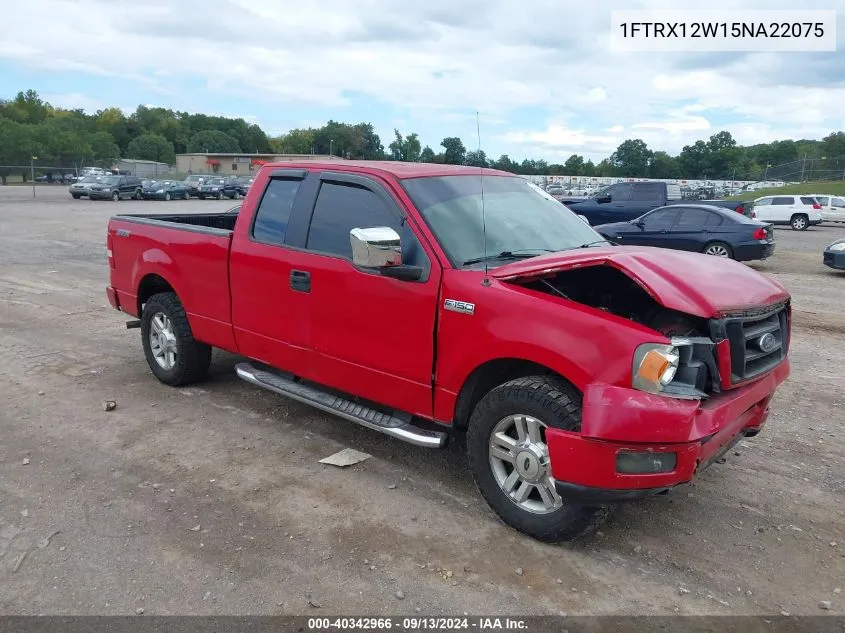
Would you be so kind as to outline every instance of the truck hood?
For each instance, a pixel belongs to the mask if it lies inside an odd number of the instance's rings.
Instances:
[[[608,265],[619,269],[646,290],[658,303],[670,309],[704,318],[714,318],[728,313],[767,306],[789,299],[790,295],[781,284],[736,261],[700,254],[659,248],[618,246],[614,247],[592,247],[559,252],[515,262],[490,270],[490,276],[502,281],[523,281],[580,267]]]

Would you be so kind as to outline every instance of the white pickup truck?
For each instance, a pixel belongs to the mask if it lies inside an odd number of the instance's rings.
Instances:
[[[810,194],[821,206],[821,216],[823,221],[832,222],[845,222],[845,197],[841,196],[834,196],[823,194]]]

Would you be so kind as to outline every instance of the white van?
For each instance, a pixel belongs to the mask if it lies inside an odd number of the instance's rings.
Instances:
[[[762,197],[754,201],[752,218],[774,224],[784,224],[789,225],[795,230],[806,230],[808,226],[820,224],[822,220],[821,212],[823,207],[812,196],[804,195],[777,195]]]
[[[840,196],[822,195],[811,194],[821,206],[821,216],[823,221],[836,222],[845,222],[845,197]]]

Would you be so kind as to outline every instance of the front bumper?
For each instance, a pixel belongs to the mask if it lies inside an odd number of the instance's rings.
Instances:
[[[114,192],[110,190],[106,191],[92,191],[94,190],[88,192],[88,196],[92,199],[110,199]]]
[[[592,384],[584,390],[581,433],[547,428],[546,435],[552,471],[558,493],[564,498],[583,503],[605,503],[651,496],[692,480],[699,472],[719,458],[744,437],[757,434],[769,415],[769,403],[776,389],[789,376],[789,360],[786,359],[770,373],[748,385],[727,391],[704,401],[682,400],[604,384]],[[651,453],[674,453],[675,463],[672,471],[646,474],[630,474],[617,471],[617,456],[620,452]]]
[[[165,193],[142,192],[142,198],[152,200],[165,200]]]
[[[841,270],[845,270],[845,251],[825,251],[823,254],[823,264],[831,268]]]

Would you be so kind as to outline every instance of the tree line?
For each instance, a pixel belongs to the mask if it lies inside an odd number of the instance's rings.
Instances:
[[[833,132],[821,140],[782,140],[750,146],[739,146],[727,130],[685,146],[677,156],[649,148],[642,139],[625,139],[610,156],[597,163],[574,153],[562,163],[531,159],[515,160],[507,155],[489,158],[483,150],[468,150],[459,137],[446,137],[436,146],[423,145],[417,133],[403,134],[397,129],[386,147],[371,123],[348,124],[331,120],[323,127],[296,129],[277,137],[270,137],[257,125],[235,118],[186,113],[165,108],[140,106],[128,116],[118,108],[107,108],[90,114],[80,109],[66,109],[52,106],[30,89],[0,103],[0,175],[4,184],[9,173],[28,173],[20,167],[28,166],[33,156],[39,165],[69,168],[85,165],[110,166],[120,157],[174,163],[176,153],[197,152],[226,153],[331,154],[351,159],[415,161],[490,167],[518,174],[756,180],[798,170],[796,163],[809,159],[840,162],[845,175],[845,132]]]

